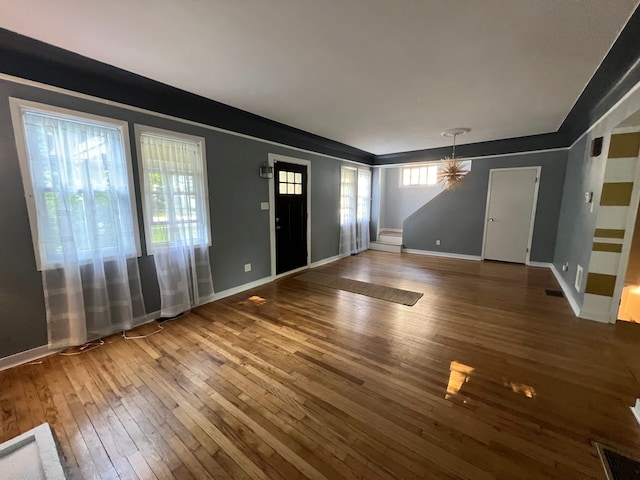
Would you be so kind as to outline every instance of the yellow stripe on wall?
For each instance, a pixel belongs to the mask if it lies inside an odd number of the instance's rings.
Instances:
[[[611,238],[622,239],[624,238],[625,230],[623,229],[608,229],[596,228],[594,235],[594,237],[603,238]]]
[[[601,242],[594,242],[592,250],[595,251],[610,252],[621,253],[623,244],[616,244]]]
[[[604,183],[603,186],[602,193],[600,201],[600,205],[607,206],[626,206],[630,205],[633,188],[633,182],[617,182],[615,183]]]
[[[612,297],[614,293],[616,280],[616,276],[612,275],[593,273],[588,273],[587,282],[585,290],[585,293],[610,297]]]
[[[608,158],[612,158],[637,157],[640,152],[640,133],[619,134],[615,134],[611,136]]]

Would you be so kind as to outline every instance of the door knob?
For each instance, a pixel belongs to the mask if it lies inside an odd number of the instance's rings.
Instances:
[[[494,222],[494,219],[493,218],[489,218],[489,222]]]

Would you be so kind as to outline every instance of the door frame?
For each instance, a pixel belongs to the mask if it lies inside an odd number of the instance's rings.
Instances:
[[[531,263],[530,259],[531,251],[538,197],[541,174],[541,166],[525,166],[523,167],[495,168],[489,170],[489,174],[486,205],[485,208],[485,212],[483,232],[483,238],[481,256],[480,260],[485,261],[485,254],[487,231],[491,193],[491,185],[494,171],[512,171],[528,169],[536,171],[536,180],[534,188],[534,194],[528,238],[525,265],[530,265]]]
[[[616,276],[616,280],[609,314],[608,323],[617,323],[622,293],[624,288],[635,227],[637,217],[640,213],[640,156],[636,158],[636,169],[632,178],[633,186],[629,209],[625,225],[625,235],[623,241],[621,254]],[[628,133],[634,133],[638,132],[638,127],[634,126],[626,129],[618,128],[614,129],[611,134]]]
[[[307,172],[306,181],[307,203],[307,262],[305,266],[276,275],[276,256],[275,193],[275,174],[269,181],[269,200],[270,234],[271,277],[278,278],[291,274],[304,269],[308,268],[311,263],[311,161],[272,153],[268,153],[268,165],[273,168],[276,161],[306,166]]]

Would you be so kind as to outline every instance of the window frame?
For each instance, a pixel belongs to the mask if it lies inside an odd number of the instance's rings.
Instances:
[[[400,168],[399,178],[398,180],[400,188],[426,188],[433,187],[438,185],[437,177],[438,165],[437,163],[424,163],[422,164],[417,164],[405,165]],[[422,168],[425,167],[428,169],[432,167],[436,169],[436,181],[433,183],[428,183],[429,174],[427,169],[427,183],[421,183],[405,185],[403,181],[404,175],[404,170],[418,169]]]
[[[78,121],[84,120],[88,123],[101,124],[107,127],[115,128],[120,132],[125,159],[129,192],[129,200],[131,207],[131,215],[136,253],[137,258],[142,256],[138,213],[137,209],[130,139],[128,122],[117,119],[32,101],[14,97],[9,97],[10,110],[20,169],[27,208],[37,270],[41,271],[46,267],[55,267],[63,264],[57,262],[45,263],[40,248],[40,232],[38,226],[34,187],[26,141],[26,135],[22,115],[23,111],[33,111]],[[103,258],[108,259],[109,255]]]
[[[134,129],[136,148],[136,152],[138,163],[138,174],[140,185],[141,208],[145,238],[146,255],[153,255],[154,246],[151,242],[151,213],[146,211],[147,206],[145,194],[146,190],[146,182],[144,162],[142,157],[141,140],[141,136],[146,133],[170,139],[181,140],[198,144],[201,152],[202,167],[202,171],[204,182],[204,191],[206,226],[208,234],[207,246],[212,247],[212,234],[210,208],[209,180],[207,168],[206,143],[204,137],[192,135],[177,131],[164,129],[146,125],[138,124],[134,124]]]

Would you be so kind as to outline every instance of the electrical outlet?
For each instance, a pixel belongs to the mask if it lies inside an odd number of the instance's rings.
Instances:
[[[441,241],[439,240],[440,239],[436,240],[436,245],[439,246],[441,245]]]
[[[261,210],[269,210],[269,202],[261,202],[260,207],[261,205]]]
[[[251,264],[252,263],[248,263],[244,265],[244,271],[246,272],[250,272],[252,267]]]

